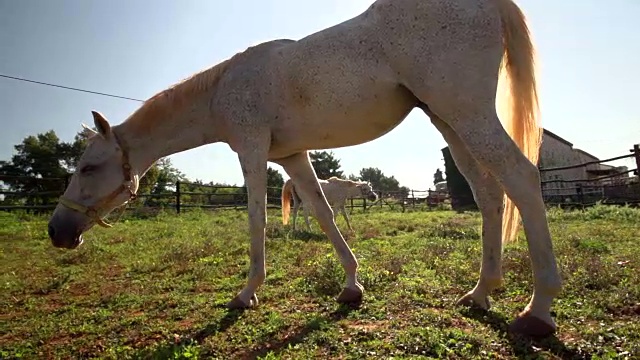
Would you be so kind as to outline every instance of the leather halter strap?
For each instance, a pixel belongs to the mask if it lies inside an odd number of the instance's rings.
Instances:
[[[122,169],[124,177],[124,180],[122,184],[105,197],[92,206],[85,206],[68,198],[62,197],[59,198],[59,203],[64,206],[87,216],[100,226],[108,228],[113,226],[101,218],[100,213],[115,199],[123,193],[127,193],[128,191],[129,199],[121,207],[120,213],[116,221],[121,217],[128,202],[135,199],[137,196],[133,189],[133,182],[131,172],[131,166],[129,162],[128,152],[122,141],[115,135],[115,131],[111,133],[115,138],[122,151]]]

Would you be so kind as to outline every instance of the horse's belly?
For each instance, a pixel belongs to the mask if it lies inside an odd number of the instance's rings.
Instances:
[[[283,121],[274,128],[272,134],[272,145],[270,153],[272,158],[282,158],[305,150],[338,148],[366,143],[382,136],[390,131],[400,123],[416,105],[416,100],[406,89],[397,85],[393,90],[380,94],[363,91],[357,94],[345,95],[343,99],[352,101],[325,104],[319,103],[311,105],[304,111],[300,111],[283,118]]]
[[[367,142],[386,134],[400,123],[416,104],[416,98],[401,84],[397,74],[385,60],[380,41],[370,33],[369,25],[361,24],[362,18],[356,18],[282,48],[272,58],[272,74],[273,82],[271,107],[278,113],[277,120],[272,123],[272,143],[271,154],[287,156],[304,150],[335,148],[355,145]]]

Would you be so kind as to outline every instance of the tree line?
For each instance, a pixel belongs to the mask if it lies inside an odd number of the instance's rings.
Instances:
[[[86,145],[87,138],[84,131],[79,131],[71,142],[61,141],[54,131],[52,130],[23,138],[22,142],[14,146],[15,151],[10,160],[0,160],[0,189],[5,192],[4,203],[30,205],[51,204],[55,202],[66,186],[65,179],[72,174]],[[163,206],[172,200],[161,195],[173,194],[176,182],[181,181],[181,192],[186,193],[182,201],[200,204],[218,204],[222,202],[236,203],[247,194],[245,184],[239,187],[230,184],[211,182],[206,183],[198,179],[190,180],[172,164],[169,158],[163,158],[156,162],[141,180],[139,194],[150,194],[143,199],[144,205]],[[408,188],[400,185],[398,180],[393,176],[388,176],[376,167],[368,167],[360,170],[358,174],[349,174],[347,179],[369,181],[377,192],[394,193],[403,197],[410,193]],[[333,176],[345,178],[340,162],[332,151],[314,151],[309,154],[318,178],[325,179]],[[267,183],[270,202],[279,201],[280,189],[284,183],[283,175],[269,165]]]

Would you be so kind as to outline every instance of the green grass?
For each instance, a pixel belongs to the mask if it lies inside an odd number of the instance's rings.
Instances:
[[[533,340],[512,336],[506,330],[509,322],[526,304],[533,288],[525,240],[506,246],[504,263],[505,285],[492,295],[493,309],[486,313],[455,306],[455,301],[476,284],[481,254],[480,219],[477,213],[431,212],[355,212],[352,216],[355,233],[344,232],[360,264],[360,279],[367,290],[360,308],[343,307],[334,302],[345,277],[333,250],[315,222],[315,232],[294,232],[280,224],[277,211],[270,212],[267,234],[267,281],[259,290],[260,307],[245,311],[228,311],[223,307],[245,284],[248,267],[248,219],[245,211],[192,212],[177,216],[167,213],[143,220],[129,219],[109,229],[94,228],[86,236],[84,245],[73,251],[54,249],[46,236],[46,218],[0,213],[0,358],[47,358],[166,359],[217,358],[221,359],[398,358],[577,358],[607,359],[640,357],[640,277],[639,210],[599,206],[583,212],[549,211],[550,223],[565,286],[553,309],[559,326],[557,337]],[[338,217],[339,227],[346,229],[343,219]]]

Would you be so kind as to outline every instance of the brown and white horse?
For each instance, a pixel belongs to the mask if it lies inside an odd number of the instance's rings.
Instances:
[[[225,142],[237,153],[248,190],[249,227],[251,240],[249,282],[227,306],[235,308],[257,305],[256,292],[266,277],[265,248],[267,161],[278,163],[285,169],[303,200],[313,206],[320,226],[334,246],[346,273],[346,286],[336,300],[343,302],[361,301],[364,287],[357,280],[358,262],[337,227],[308,157],[308,150],[337,148],[365,143],[392,131],[415,107],[422,109],[446,140],[456,163],[471,185],[483,217],[483,254],[479,280],[474,288],[460,299],[460,303],[489,308],[488,294],[502,283],[502,243],[514,238],[521,212],[532,265],[534,290],[530,302],[512,325],[513,330],[531,334],[549,334],[556,329],[550,310],[554,298],[560,293],[562,281],[557,267],[540,187],[540,176],[536,166],[541,140],[533,47],[525,17],[513,0],[376,0],[364,13],[298,40],[275,40],[254,46],[151,97],[123,123],[112,127],[102,114],[92,112],[97,133],[90,139],[69,185],[49,221],[49,234],[54,246],[75,249],[82,241],[81,234],[96,224],[107,225],[102,218],[134,197],[140,179],[155,161],[165,156],[214,142]],[[496,112],[504,109],[501,122]]]

